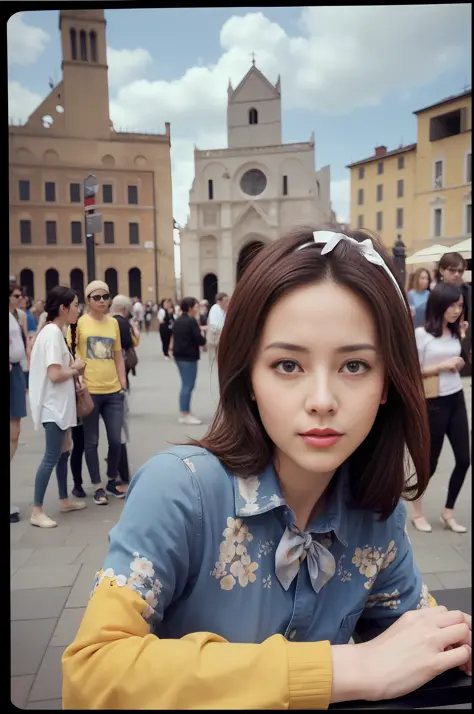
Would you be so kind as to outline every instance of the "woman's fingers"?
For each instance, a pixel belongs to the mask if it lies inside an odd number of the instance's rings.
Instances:
[[[450,644],[455,647],[454,648],[465,645],[471,647],[471,632],[466,622],[445,627],[437,631],[437,640],[439,643],[441,649],[446,651]]]
[[[441,610],[438,615],[437,613],[436,621],[439,627],[447,627],[452,625],[465,623],[470,629],[472,623],[471,616],[461,611],[457,610],[447,611],[442,612]]]
[[[453,648],[444,652],[440,652],[437,657],[438,673],[440,673],[456,667],[460,667],[468,665],[470,666],[471,656],[471,648],[467,645],[461,645],[463,646]]]

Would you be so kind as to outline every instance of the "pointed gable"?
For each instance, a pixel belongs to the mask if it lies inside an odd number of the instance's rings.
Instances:
[[[257,67],[253,65],[233,92],[229,94],[229,103],[237,101],[242,102],[246,102],[258,100],[279,99],[280,93],[263,74]]]

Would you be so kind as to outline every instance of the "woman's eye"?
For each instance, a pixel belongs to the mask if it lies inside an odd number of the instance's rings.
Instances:
[[[347,370],[346,374],[347,373],[352,374],[361,374],[366,372],[370,367],[365,363],[358,360],[352,360],[344,365],[343,370]]]
[[[273,365],[277,372],[283,374],[296,374],[300,369],[297,363],[292,360],[281,360]]]

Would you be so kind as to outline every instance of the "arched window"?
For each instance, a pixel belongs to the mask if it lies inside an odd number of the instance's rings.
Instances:
[[[118,293],[118,274],[116,269],[112,268],[108,268],[105,272],[105,281],[109,288],[110,294],[113,299]]]
[[[76,268],[70,271],[70,287],[77,293],[78,297],[79,303],[84,303],[84,275],[81,269]]]
[[[256,109],[255,108],[251,108],[248,115],[249,117],[249,123],[250,125],[254,125],[258,124],[258,113]]]
[[[212,306],[215,302],[215,298],[218,291],[218,279],[216,275],[212,273],[209,273],[204,276],[203,281],[203,296]]]
[[[53,268],[46,270],[45,277],[45,281],[46,297],[50,291],[55,287],[59,285],[59,274],[57,270]]]
[[[33,299],[34,299],[34,274],[32,270],[25,268],[20,273],[20,286],[25,295]]]
[[[98,61],[97,52],[97,36],[95,31],[91,31],[89,36],[90,38],[90,44],[91,58],[92,62],[96,62]]]
[[[135,267],[130,269],[128,274],[129,276],[129,294],[130,298],[137,297],[141,299],[142,295],[141,274],[140,269]]]
[[[71,27],[70,32],[71,54],[71,59],[76,61],[77,57],[77,34],[75,29]]]
[[[86,33],[83,29],[80,32],[80,48],[81,60],[83,61],[87,61],[87,42]]]

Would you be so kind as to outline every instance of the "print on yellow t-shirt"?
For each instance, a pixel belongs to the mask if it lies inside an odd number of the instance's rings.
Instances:
[[[120,391],[121,387],[114,358],[116,352],[121,352],[121,343],[118,322],[113,317],[107,316],[103,322],[95,320],[89,315],[83,315],[78,321],[76,331],[76,355],[86,362],[84,374],[84,381],[91,394],[111,394]],[[71,346],[71,333],[69,327],[67,339]]]

